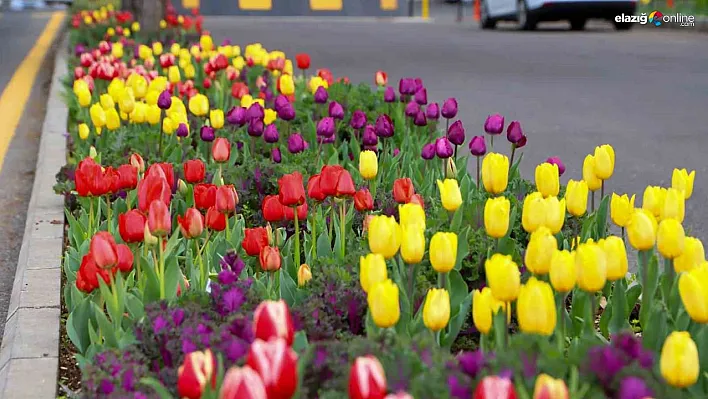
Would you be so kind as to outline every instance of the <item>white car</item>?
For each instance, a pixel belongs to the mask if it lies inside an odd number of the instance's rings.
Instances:
[[[611,21],[617,30],[628,30],[632,27],[632,22],[618,22],[614,19],[619,15],[634,15],[636,8],[636,1],[626,0],[481,0],[481,13],[480,24],[482,29],[494,29],[498,21],[517,21],[522,30],[534,30],[539,22],[568,20],[572,30],[583,30],[588,19],[603,19]]]

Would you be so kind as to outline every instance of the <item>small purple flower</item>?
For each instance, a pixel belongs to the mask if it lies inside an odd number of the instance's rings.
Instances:
[[[400,153],[400,149],[396,148],[394,148],[393,153],[393,157],[397,157]]]
[[[472,378],[476,378],[478,374],[482,371],[486,364],[486,360],[485,356],[483,352],[479,350],[472,352],[465,352],[459,355],[457,358],[460,368],[463,372]]]
[[[187,137],[189,134],[189,130],[186,124],[184,123],[180,123],[177,128],[176,131],[176,135],[179,137]]]
[[[448,383],[449,393],[452,398],[461,399],[469,399],[472,395],[470,389],[468,388],[468,384],[462,384],[457,377],[453,375],[448,375]]]
[[[302,136],[298,133],[293,133],[288,139],[288,151],[293,154],[299,153],[305,150],[305,142]]]
[[[232,44],[231,40],[227,38],[222,41],[222,46],[227,46]]]
[[[517,121],[512,121],[507,128],[507,138],[509,142],[513,144],[517,144],[524,136],[524,135],[519,122]]]
[[[294,107],[289,103],[282,107],[277,111],[278,115],[279,118],[285,121],[290,121],[294,119],[295,119],[296,113]]]
[[[185,313],[183,309],[179,308],[176,308],[172,313],[172,321],[175,326],[180,326],[184,320],[185,316]]]
[[[420,88],[420,89],[415,92],[414,98],[415,102],[420,105],[426,105],[427,103],[427,90],[423,87]]]
[[[248,122],[248,127],[247,131],[250,136],[254,137],[258,137],[262,135],[264,131],[264,123],[262,119],[251,119],[249,123]]]
[[[153,332],[156,334],[160,334],[168,325],[167,321],[164,317],[160,316],[157,316],[153,322]]]
[[[647,386],[642,379],[634,376],[629,376],[622,379],[619,390],[617,396],[618,399],[639,399],[650,398],[654,396],[653,392]]]
[[[170,108],[172,104],[172,98],[171,94],[169,90],[165,90],[160,93],[157,102],[158,107],[163,110],[166,110]]]
[[[436,140],[435,145],[436,155],[440,158],[444,158],[442,159],[448,158],[452,156],[454,151],[453,147],[450,141],[445,137],[441,137]]]
[[[240,127],[245,125],[247,120],[247,111],[245,108],[238,106],[233,106],[226,116],[227,122],[233,125],[239,126]]]
[[[451,119],[456,117],[458,110],[458,104],[456,98],[449,98],[444,101],[441,111],[442,116],[447,119]]]
[[[552,164],[557,165],[559,172],[559,176],[562,176],[566,169],[563,163],[559,157],[550,157],[545,161],[548,163]]]
[[[86,52],[86,48],[82,43],[81,45],[80,43],[76,45],[74,51],[75,56],[79,56],[85,52]]]
[[[414,125],[420,127],[427,126],[427,120],[424,112],[420,109],[419,109],[415,116],[413,121]]]
[[[289,104],[291,104],[290,103],[287,97],[281,94],[276,97],[276,98],[274,102],[274,111],[279,112],[281,108]]]
[[[314,99],[315,103],[322,104],[326,103],[328,99],[328,94],[327,90],[323,87],[319,86],[316,90],[314,94]]]
[[[182,350],[184,354],[187,354],[195,351],[199,349],[198,348],[189,338],[183,338],[182,343]]]
[[[354,129],[359,129],[363,128],[366,124],[367,120],[367,117],[364,111],[359,110],[355,110],[352,115],[350,122],[350,126]]]
[[[416,115],[420,109],[420,106],[416,103],[412,101],[406,105],[405,110],[405,115],[412,118],[416,116]]]
[[[475,156],[483,156],[486,152],[486,145],[484,136],[474,136],[470,142],[469,145],[470,152]]]
[[[625,363],[620,353],[618,353],[612,346],[604,346],[602,347],[595,347],[590,350],[588,354],[590,369],[604,385],[610,384],[613,378],[625,365]]]
[[[329,116],[337,120],[343,120],[344,116],[344,111],[342,105],[335,101],[334,101],[329,104],[329,111],[328,109]]]
[[[365,146],[376,146],[378,143],[378,136],[377,136],[373,125],[369,124],[365,126],[363,135],[362,136],[362,141]]]
[[[429,160],[434,158],[436,154],[435,147],[435,143],[428,143],[423,146],[421,152],[421,157],[426,160]]]
[[[465,130],[463,125],[461,121],[457,119],[449,128],[447,134],[448,139],[455,145],[463,145],[465,138]]]
[[[271,151],[272,159],[274,163],[281,163],[282,159],[282,157],[280,149],[278,147],[274,147]]]
[[[394,133],[393,123],[390,117],[386,114],[381,114],[377,119],[375,125],[375,131],[377,136],[382,137],[392,137]]]
[[[484,124],[484,129],[486,133],[492,135],[496,135],[501,134],[504,128],[504,117],[499,114],[494,114],[488,116]]]
[[[262,106],[261,106],[259,102],[255,102],[248,108],[247,113],[247,118],[250,122],[251,121],[264,118],[264,110]]]
[[[440,116],[440,109],[438,103],[433,103],[429,104],[426,108],[426,117],[431,120],[438,120]]]
[[[112,382],[107,379],[103,379],[100,384],[99,391],[100,393],[105,395],[109,395],[113,392],[115,388]]]
[[[396,101],[396,96],[394,88],[390,86],[387,86],[384,92],[384,101],[388,103],[391,103]]]
[[[215,133],[214,130],[215,129],[210,126],[205,125],[201,127],[200,132],[200,136],[202,140],[206,142],[210,142],[214,141],[215,137]]]
[[[399,81],[399,93],[402,95],[411,95],[415,94],[416,88],[416,83],[414,79],[410,78],[401,78]]]
[[[263,135],[265,142],[270,143],[274,143],[278,142],[279,138],[279,133],[275,124],[269,124],[265,129]]]
[[[235,275],[237,279],[240,274],[245,267],[245,263],[238,255],[235,251],[229,250],[223,257],[220,261],[220,265],[223,270],[232,271]],[[230,284],[233,280],[227,283],[220,278],[219,280],[222,285]]]
[[[316,130],[318,136],[328,138],[333,136],[335,132],[335,123],[333,117],[325,117],[318,122]]]

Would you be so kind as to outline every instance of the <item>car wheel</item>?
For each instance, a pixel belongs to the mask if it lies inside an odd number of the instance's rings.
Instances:
[[[486,1],[481,1],[480,14],[480,27],[483,29],[494,29],[496,25],[496,20],[492,19],[489,15],[487,7]]]
[[[534,30],[537,24],[534,14],[528,10],[525,0],[520,0],[517,5],[517,19],[519,26],[520,30]]]
[[[571,30],[575,31],[579,31],[584,30],[586,23],[586,19],[582,18],[577,18],[579,19],[572,19],[569,21],[570,23]]]
[[[619,22],[613,21],[614,26],[616,30],[620,31],[624,31],[629,30],[632,28],[632,23],[624,22]]]

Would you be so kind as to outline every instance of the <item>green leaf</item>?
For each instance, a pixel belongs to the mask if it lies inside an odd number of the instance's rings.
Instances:
[[[453,232],[457,232],[459,231],[462,224],[462,221],[464,213],[464,209],[465,208],[461,207],[454,212],[451,224],[451,226],[450,230]]]
[[[614,335],[621,331],[629,328],[627,312],[626,311],[627,307],[626,286],[625,277],[615,281],[611,299],[612,303],[612,316],[608,328],[610,334]]]
[[[470,226],[466,226],[458,236],[458,241],[457,256],[456,263],[453,270],[460,270],[462,265],[463,260],[469,255],[469,248],[468,235],[470,230]]]
[[[125,299],[125,303],[127,308],[130,315],[133,320],[137,321],[141,320],[144,316],[145,312],[144,311],[144,306],[142,302],[135,295],[131,294],[127,294]]]
[[[118,348],[118,340],[114,328],[111,324],[102,310],[97,304],[93,303],[94,311],[94,317],[99,327],[101,334],[105,340],[105,344],[113,348]]]
[[[656,301],[646,306],[651,307],[646,324],[642,324],[642,343],[645,348],[652,350],[659,353],[665,339],[668,334],[667,320],[663,306],[660,302]]]
[[[649,326],[652,326],[649,321],[649,314],[653,303],[655,303],[655,297],[659,281],[658,262],[652,251],[640,251],[638,255],[640,260],[639,273],[641,277],[642,289],[642,302],[640,312],[640,323],[643,329],[648,329]]]
[[[175,399],[170,393],[159,381],[152,377],[147,377],[140,380],[140,384],[145,385],[153,389],[160,399]]]
[[[603,336],[607,337],[610,335],[609,326],[612,314],[613,314],[613,308],[612,303],[608,303],[601,315],[599,325],[600,332]],[[622,312],[617,312],[620,313]]]
[[[573,292],[570,315],[573,324],[573,328],[574,336],[579,336],[583,330],[584,320],[586,312],[586,308],[590,305],[588,296],[579,289],[575,289]]]
[[[294,306],[296,302],[297,288],[297,284],[290,275],[281,268],[279,271],[280,275],[280,296],[290,307]]]
[[[292,347],[296,352],[300,354],[305,352],[308,349],[309,345],[308,341],[307,336],[304,330],[301,330],[296,333],[294,337],[294,341]]]
[[[595,225],[595,235],[596,239],[604,238],[606,236],[607,226],[607,220],[609,205],[610,196],[606,195],[602,200],[596,212]]]
[[[466,319],[470,312],[469,312],[472,300],[472,293],[469,293],[462,301],[458,307],[452,309],[456,309],[454,313],[451,317],[450,321],[446,330],[448,332],[441,339],[441,345],[447,348],[451,347],[460,331]]]
[[[464,279],[458,271],[453,269],[448,274],[449,281],[450,303],[451,309],[455,309],[461,304],[464,299],[468,294],[468,288],[466,283]]]
[[[636,284],[626,289],[626,312],[628,316],[634,308],[637,303],[639,296],[641,295],[642,289],[641,285]]]

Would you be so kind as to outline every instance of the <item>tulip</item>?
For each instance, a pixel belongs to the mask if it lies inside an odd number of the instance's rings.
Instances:
[[[433,143],[428,143],[423,146],[421,152],[421,157],[426,160],[430,160],[434,158],[436,154],[435,151],[435,144]]]
[[[301,264],[298,270],[297,276],[298,286],[301,287],[305,286],[312,278],[312,274],[311,269],[308,264]]]
[[[293,154],[299,153],[305,150],[306,144],[302,136],[298,133],[294,133],[288,137],[288,151]]]
[[[215,109],[210,111],[210,116],[209,118],[210,124],[213,128],[218,129],[222,128],[224,125],[224,114],[223,110],[219,109]]]
[[[212,389],[215,385],[215,381],[217,364],[215,358],[210,350],[206,349],[205,351],[194,351],[186,354],[182,366],[178,368],[177,389],[178,393],[181,398],[197,399],[201,398],[207,383],[211,380]]]
[[[580,288],[586,292],[593,293],[601,290],[605,285],[607,278],[607,263],[605,253],[597,243],[588,243],[579,244],[575,252],[575,258],[577,274],[577,283]]]
[[[472,303],[473,307],[473,321],[476,329],[480,331],[483,334],[488,334],[491,329],[493,322],[493,316],[501,310],[507,315],[508,320],[510,316],[506,311],[506,305],[504,302],[497,300],[493,297],[491,289],[489,287],[485,287],[480,290],[474,290]]]
[[[204,218],[202,214],[195,208],[188,208],[184,216],[177,215],[177,220],[182,234],[185,238],[189,239],[198,237],[202,234],[204,226]]]
[[[268,246],[269,242],[267,229],[263,227],[259,227],[255,228],[244,228],[244,237],[241,245],[244,250],[248,256],[259,256],[261,251],[264,247]]]
[[[233,185],[225,185],[217,187],[216,191],[215,200],[215,207],[220,213],[229,214],[233,213],[237,204],[239,203],[238,195]]]
[[[329,105],[329,107],[328,112],[330,117],[337,120],[341,120],[344,119],[344,111],[342,105],[335,101],[332,101]]]
[[[692,339],[688,331],[673,331],[665,340],[661,351],[660,366],[661,375],[668,384],[677,388],[685,388],[695,384],[698,379],[700,370],[699,361],[699,356],[696,344]]]
[[[524,198],[522,213],[522,225],[525,231],[532,233],[545,224],[547,210],[546,209],[546,202],[543,198],[542,194],[538,192],[533,192]]]
[[[441,111],[442,116],[447,119],[452,119],[457,115],[458,109],[458,104],[456,98],[449,98],[444,101]]]
[[[588,185],[588,189],[592,192],[599,190],[602,186],[602,180],[597,177],[595,173],[595,164],[596,162],[594,156],[589,154],[584,160],[582,173],[583,179]]]
[[[311,61],[310,56],[306,53],[298,53],[295,58],[296,58],[297,67],[302,70],[306,70],[310,68]]]
[[[615,155],[613,147],[607,144],[595,148],[594,157],[594,173],[596,177],[602,180],[608,180],[612,175],[614,170],[615,160]]]
[[[188,103],[188,107],[191,113],[198,117],[205,116],[209,111],[209,100],[205,95],[201,94],[197,94],[190,98]]]
[[[377,358],[372,355],[369,355],[356,358],[351,368],[349,376],[349,399],[383,399],[386,394],[386,378],[384,370]]]
[[[644,209],[636,209],[632,214],[629,222],[627,226],[627,231],[630,244],[637,250],[648,250],[653,248],[657,238],[657,230],[658,228],[656,220],[652,214]]]
[[[490,198],[486,200],[484,211],[484,216],[485,230],[490,237],[499,239],[505,236],[509,230],[510,201],[506,197],[500,196],[501,197]]]
[[[388,279],[377,283],[370,287],[367,298],[370,313],[376,325],[381,328],[388,328],[396,325],[400,317],[399,292],[398,286],[392,280]]]
[[[378,170],[378,162],[377,157],[375,152],[366,150],[368,151],[362,151],[359,156],[359,170],[363,178],[367,180],[372,180],[377,176]]]
[[[287,399],[293,396],[297,388],[298,376],[297,368],[298,363],[297,354],[287,343],[284,338],[274,338],[268,341],[257,339],[251,344],[247,358],[246,364],[258,373],[261,377],[269,398],[276,398]]]
[[[451,142],[449,141],[447,137],[441,137],[435,140],[435,145],[436,155],[440,158],[444,159],[452,156],[454,152]]]
[[[401,78],[399,81],[399,91],[401,95],[412,95],[416,92],[416,87],[415,80],[411,78]]]
[[[700,265],[706,261],[704,247],[702,243],[699,239],[692,237],[685,237],[684,242],[684,252],[673,260],[674,268],[676,273],[692,270],[696,266]]]
[[[232,367],[226,372],[222,386],[219,395],[219,399],[266,399],[268,398],[264,384],[259,374],[250,367],[245,366],[243,367]]]
[[[388,79],[386,72],[380,70],[375,73],[375,80],[374,80],[376,85],[382,87],[387,85]]]
[[[563,163],[559,157],[549,157],[546,161],[546,163],[549,163],[557,166],[558,167],[559,175],[561,176],[563,175],[565,171],[565,167]]]
[[[264,246],[261,250],[259,256],[259,262],[262,270],[272,272],[276,271],[280,269],[282,260],[280,254],[279,249],[276,247]]]
[[[417,227],[409,225],[403,225],[401,228],[401,244],[400,248],[401,252],[401,256],[407,264],[415,264],[421,261],[425,252],[425,241],[424,230],[418,229]]]
[[[520,287],[517,302],[517,318],[522,332],[548,336],[552,335],[556,325],[556,307],[552,288],[548,283],[538,280],[532,276],[526,283]]]
[[[440,108],[438,104],[438,103],[433,102],[426,107],[425,111],[425,115],[427,119],[433,120],[437,121],[439,119],[440,115]]]
[[[221,163],[229,161],[230,156],[231,146],[227,138],[216,138],[212,145],[212,156],[215,162]]]
[[[554,289],[558,292],[565,293],[570,291],[574,288],[576,281],[576,274],[575,253],[564,250],[556,250],[552,253],[549,272],[550,281]]]
[[[504,117],[499,114],[492,114],[494,115],[489,115],[485,121],[484,126],[484,131],[488,134],[492,135],[496,135],[501,134],[504,128]]]
[[[215,137],[215,133],[213,128],[210,126],[203,125],[200,129],[200,136],[201,140],[206,142],[210,142],[214,141]]]
[[[569,395],[568,388],[563,380],[564,379],[555,379],[546,374],[540,374],[536,380],[534,390],[533,399],[568,399]]]
[[[443,288],[438,289],[434,288],[431,288],[426,295],[423,312],[423,318],[425,326],[433,332],[438,332],[447,326],[450,318],[450,299],[448,291]]]
[[[328,196],[334,196],[338,197],[347,196],[353,196],[356,192],[352,178],[349,172],[340,165],[325,165],[322,169],[320,175],[319,183],[323,193]]]
[[[247,133],[252,137],[258,137],[262,136],[265,127],[264,122],[262,119],[251,119],[248,125]]]
[[[203,162],[199,159],[189,160],[184,162],[183,166],[184,174],[186,181],[193,184],[198,183],[204,180],[206,172],[205,166]]]
[[[155,200],[150,203],[148,214],[148,224],[150,233],[158,237],[167,235],[171,230],[171,218],[169,209],[163,201]]]
[[[548,227],[551,233],[555,234],[559,233],[565,221],[566,207],[565,198],[559,201],[557,197],[549,197],[545,199],[545,209],[547,213],[545,219],[544,226]]]
[[[216,196],[217,186],[210,184],[205,184],[201,183],[194,186],[194,195],[195,205],[198,209],[203,210],[209,209],[211,207],[215,206],[216,200]]]
[[[522,141],[525,137],[522,130],[519,121],[512,121],[507,128],[507,139],[512,145],[516,145]]]
[[[105,231],[100,231],[93,236],[90,242],[89,251],[93,256],[96,266],[102,269],[110,269],[117,265],[119,260],[118,257],[118,252],[114,237],[109,233]]]
[[[163,90],[159,95],[157,102],[158,107],[163,110],[167,110],[171,108],[172,104],[172,98],[171,94],[169,90]]]
[[[676,219],[666,219],[659,222],[657,233],[657,247],[662,256],[668,259],[673,259],[681,255],[684,250],[684,244],[685,234],[682,226]]]
[[[417,104],[422,105],[426,105],[428,101],[427,96],[427,90],[423,87],[422,87],[415,92],[414,96],[414,100]]]
[[[313,79],[313,81],[311,81],[311,90],[313,86],[312,82],[314,81],[317,86],[314,90],[313,98],[315,103],[319,104],[323,104],[327,102],[328,98],[328,93],[325,87],[320,85],[322,83],[321,78],[318,82]]]
[[[665,188],[653,186],[647,186],[643,194],[642,203],[642,208],[650,212],[658,219],[660,218],[663,212],[667,191]]]
[[[431,239],[429,251],[430,261],[434,270],[439,273],[446,273],[453,269],[457,261],[458,235],[451,232],[436,232]]]
[[[418,204],[410,203],[407,204],[399,205],[399,218],[401,227],[411,228],[424,232],[426,228],[426,216],[423,207]]]
[[[516,399],[517,397],[512,381],[510,379],[497,376],[486,376],[477,385],[474,392],[473,399]]]
[[[388,137],[392,137],[394,133],[393,123],[390,117],[386,114],[382,114],[376,119],[375,126],[375,132],[377,136],[385,138]]]
[[[362,212],[373,210],[374,206],[373,201],[371,194],[368,189],[364,188],[355,193],[354,198],[354,206],[357,211]]]
[[[486,147],[485,140],[484,136],[474,136],[469,144],[469,149],[472,154],[473,155],[478,157],[484,155],[486,152]]]
[[[272,195],[264,197],[262,204],[262,211],[264,219],[269,222],[279,222],[283,220],[285,216],[283,206],[280,202],[278,196]]]
[[[401,228],[392,216],[389,217],[381,215],[377,215],[372,218],[369,225],[368,234],[368,241],[371,252],[383,255],[387,259],[394,257],[398,251],[401,243]]]
[[[391,103],[396,101],[396,96],[394,88],[390,86],[388,86],[384,91],[384,102]]]
[[[623,238],[615,236],[610,236],[605,239],[599,240],[597,244],[604,251],[605,255],[608,281],[615,281],[623,278],[626,276],[628,269],[628,263],[626,250]]]
[[[692,195],[695,176],[695,170],[688,173],[686,169],[674,169],[672,175],[672,187],[678,190],[683,192],[685,200],[688,200]]]
[[[462,199],[461,194],[457,180],[448,178],[443,181],[437,179],[437,184],[440,192],[441,200],[443,206],[447,211],[452,212],[456,211],[462,203]]]
[[[189,134],[189,129],[188,125],[184,123],[180,123],[177,128],[175,132],[178,137],[187,137]]]
[[[559,173],[557,165],[546,163],[542,163],[535,168],[535,183],[538,191],[542,193],[544,197],[557,196],[560,188],[559,177]]]
[[[584,215],[587,210],[588,187],[586,182],[582,180],[581,181],[577,181],[570,179],[566,189],[565,198],[568,211],[571,215],[578,217]]]
[[[532,273],[542,275],[547,274],[550,268],[552,256],[557,249],[557,241],[548,228],[543,226],[531,233],[528,246],[525,255],[525,263],[527,267]]]
[[[455,145],[462,145],[464,141],[465,137],[465,130],[462,121],[458,120],[453,123],[449,128],[447,132],[447,139]]]
[[[101,128],[106,125],[106,113],[100,104],[96,103],[91,106],[89,111],[91,120],[95,128]]]
[[[504,155],[496,153],[488,153],[482,161],[482,180],[486,191],[491,194],[498,195],[505,191],[508,183],[509,159]]]
[[[385,259],[382,255],[372,253],[360,258],[360,283],[364,292],[368,292],[376,283],[383,281],[387,279],[387,269]]]
[[[394,181],[393,189],[393,193],[394,199],[397,203],[401,204],[410,202],[411,197],[415,194],[415,190],[412,182],[410,178],[399,178]]]
[[[146,221],[146,217],[142,213],[137,210],[131,210],[119,215],[119,233],[124,242],[129,243],[135,243],[142,242],[144,237],[144,229]]]
[[[511,256],[496,253],[490,258],[485,261],[485,270],[489,286],[495,299],[505,302],[510,302],[516,299],[519,293],[520,281],[520,273],[517,265],[513,261]]]
[[[303,176],[297,171],[283,176],[278,180],[279,190],[279,200],[282,205],[289,207],[302,205],[305,201],[305,194],[303,184]]]
[[[661,220],[671,218],[676,219],[679,223],[683,223],[685,212],[685,201],[684,192],[670,187],[666,192],[665,198],[661,210]]]
[[[704,260],[700,265],[696,265],[679,276],[679,292],[683,305],[691,319],[697,323],[705,324],[708,323],[708,264]]]
[[[634,207],[635,195],[632,195],[631,199],[625,194],[621,196],[613,193],[611,198],[610,205],[611,219],[616,225],[623,228],[627,226],[631,218]]]
[[[290,347],[294,339],[294,329],[290,312],[287,304],[282,300],[277,301],[265,300],[259,304],[253,314],[253,327],[255,338],[267,341],[273,338],[284,338]]]

